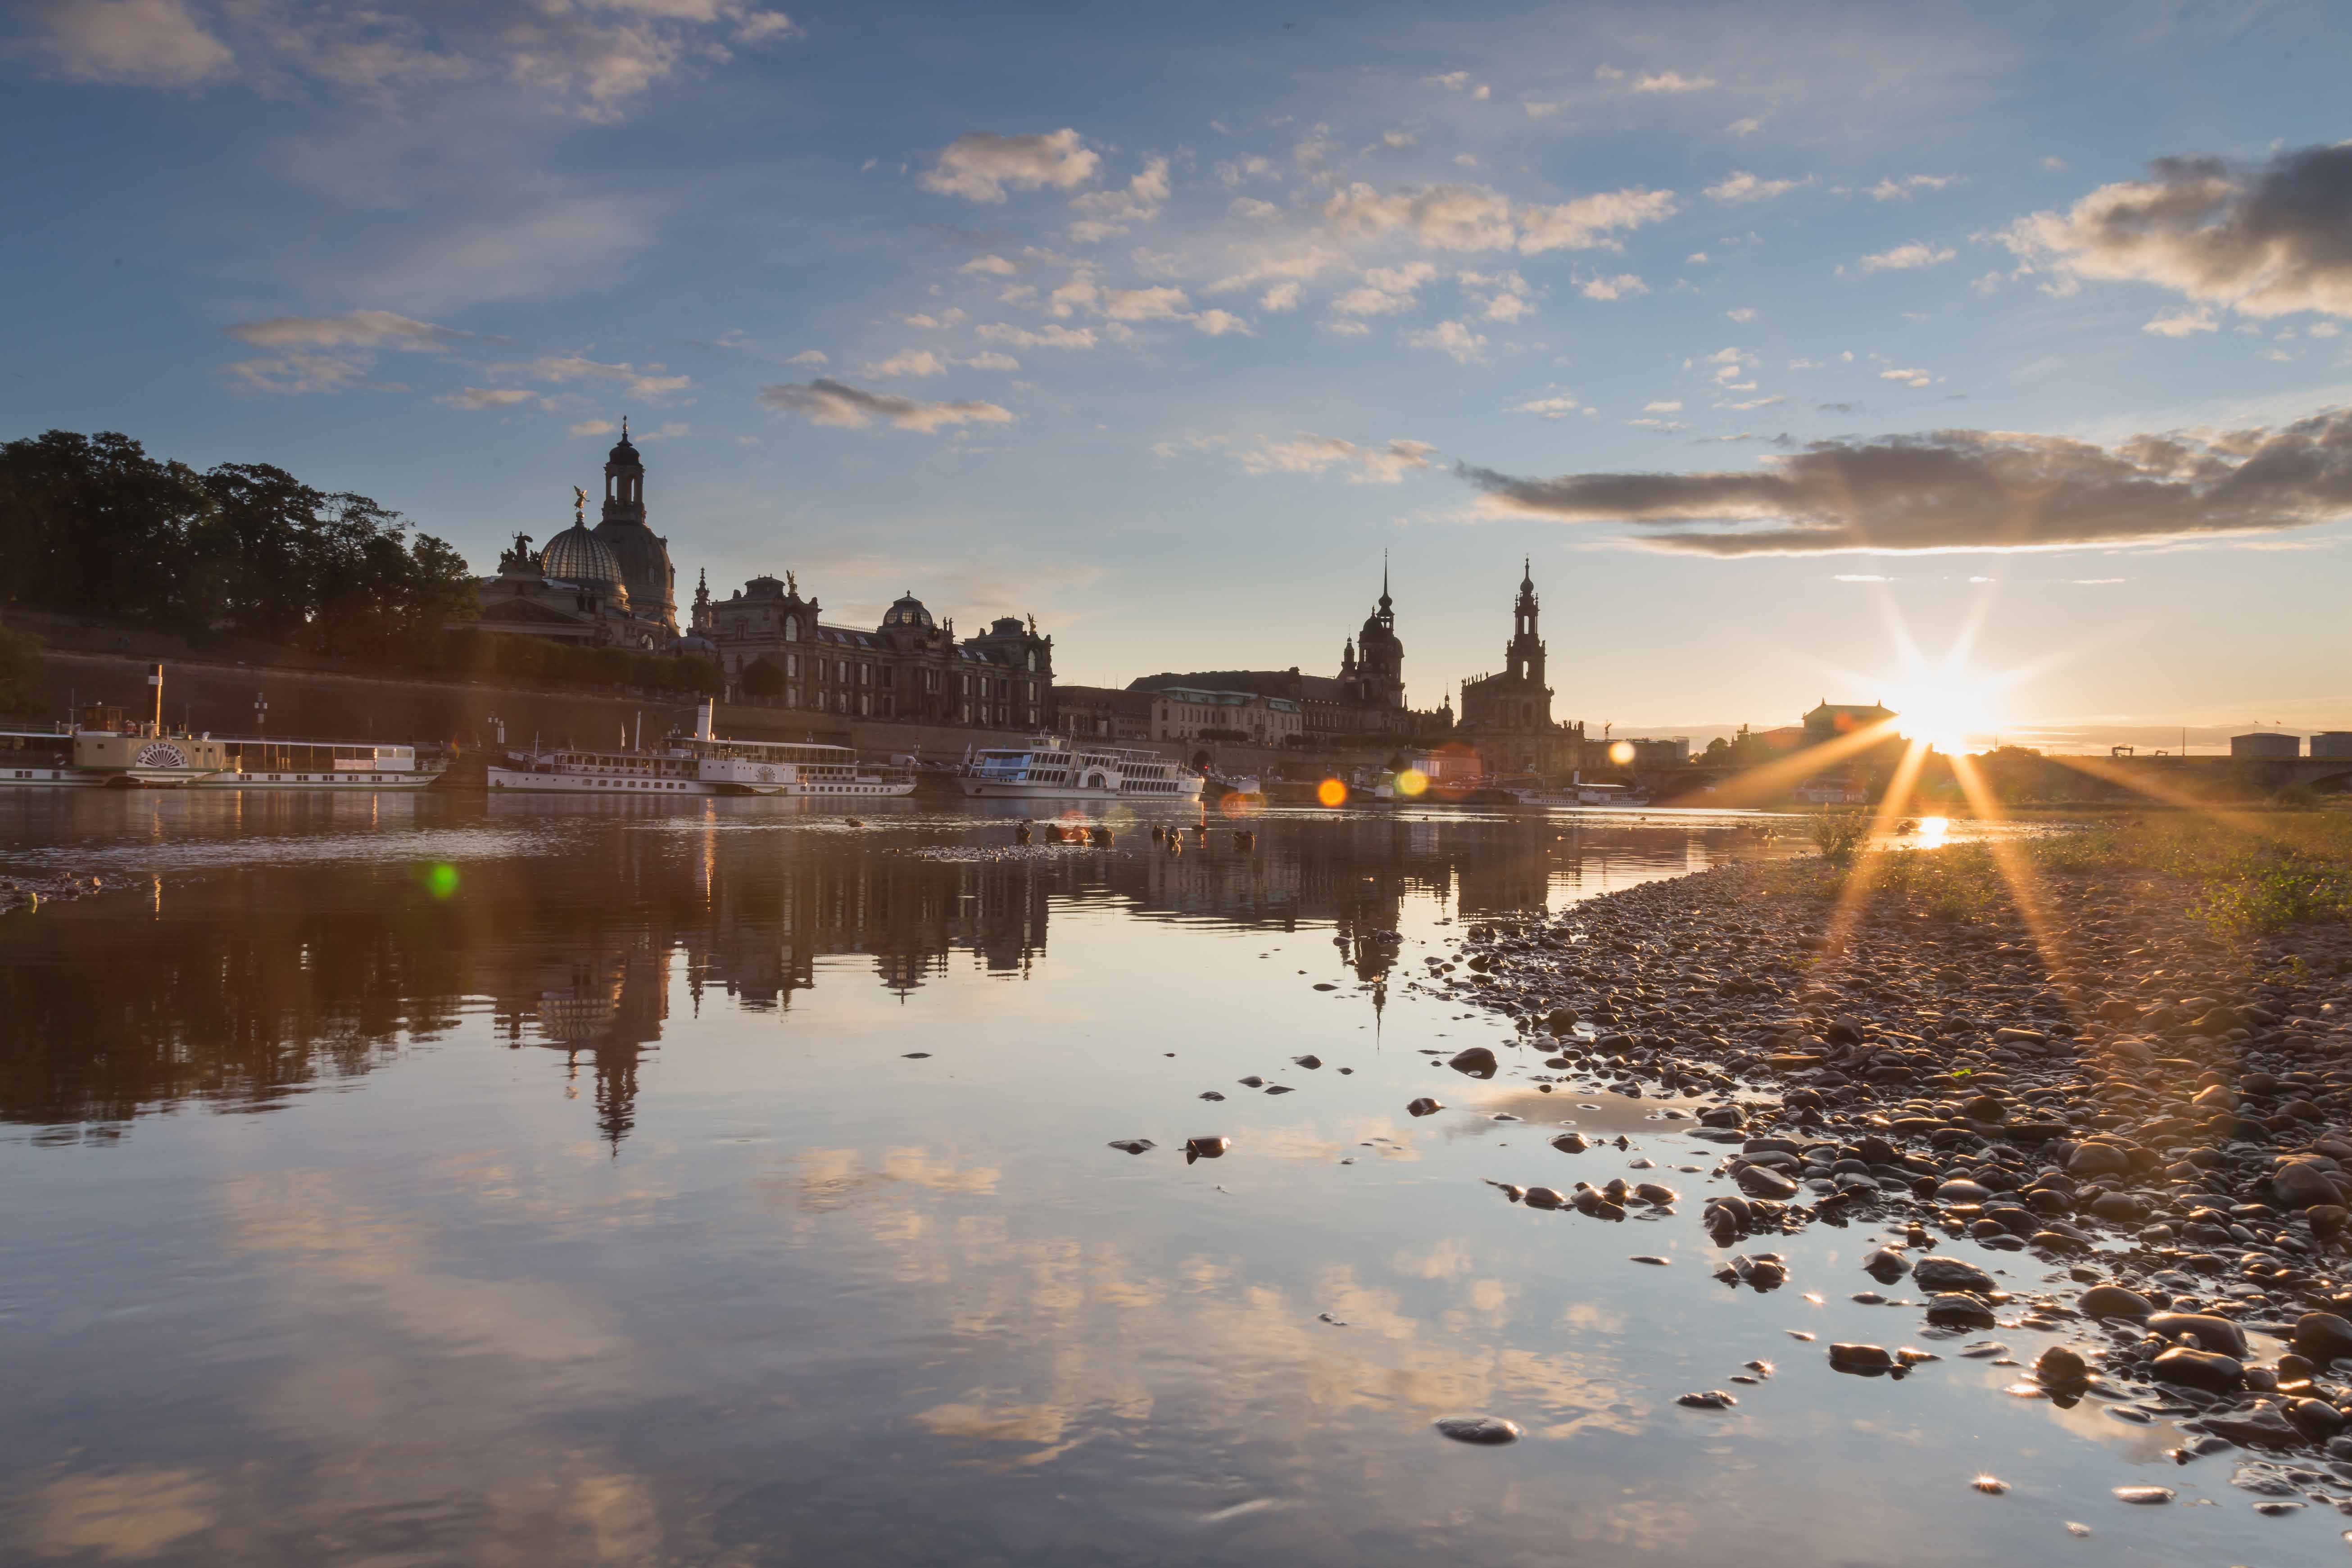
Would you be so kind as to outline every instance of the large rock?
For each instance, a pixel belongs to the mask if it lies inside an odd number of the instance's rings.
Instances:
[[[2275,1171],[2271,1179],[2272,1193],[2282,1205],[2292,1208],[2306,1208],[2320,1205],[2337,1205],[2342,1201],[2335,1184],[2319,1166],[2301,1162],[2291,1162]]]
[[[1921,1289],[1937,1292],[1959,1291],[1987,1294],[1998,1289],[1991,1276],[1982,1268],[1959,1258],[1930,1256],[1921,1258],[1912,1267],[1912,1276]]]
[[[1486,1415],[1449,1416],[1439,1419],[1433,1424],[1441,1434],[1455,1441],[1478,1446],[1498,1446],[1516,1442],[1523,1431],[1517,1424],[1507,1419]]]
[[[2124,1151],[2113,1145],[2095,1142],[2084,1142],[2077,1147],[2068,1160],[2067,1173],[2076,1177],[2120,1174],[2129,1170],[2129,1159]]]
[[[2112,1317],[2139,1320],[2147,1319],[2154,1310],[2152,1303],[2135,1290],[2111,1284],[2100,1284],[2085,1291],[2078,1302],[2078,1308],[2086,1316],[2096,1319]]]
[[[2352,1322],[2336,1314],[2315,1311],[2305,1314],[2296,1321],[2293,1343],[2295,1351],[2317,1364],[2335,1358],[2352,1358]]]
[[[1752,1195],[1784,1202],[1794,1198],[1799,1191],[1799,1184],[1793,1179],[1766,1166],[1748,1163],[1736,1173],[1735,1179],[1744,1191]]]
[[[1990,1304],[1977,1295],[1962,1292],[1948,1292],[1936,1295],[1927,1302],[1926,1313],[1927,1322],[1941,1327],[1966,1328],[1990,1328],[1996,1322],[1995,1315]]]
[[[2166,1312],[2152,1314],[2145,1322],[2148,1331],[2168,1340],[2178,1341],[2191,1333],[2204,1348],[2243,1359],[2247,1353],[2247,1343],[2242,1329],[2230,1320],[2210,1314]]]
[[[1478,1079],[1492,1079],[1497,1071],[1499,1064],[1493,1051],[1485,1046],[1466,1047],[1449,1058],[1448,1065],[1458,1072]]]
[[[2151,1368],[2155,1379],[2216,1393],[2232,1392],[2242,1384],[2244,1369],[2238,1358],[2177,1346],[2157,1355]]]
[[[2045,1349],[2034,1363],[2034,1371],[2038,1381],[2046,1387],[2079,1386],[2087,1381],[2088,1368],[2083,1357],[2074,1351],[2062,1345],[2052,1345]]]

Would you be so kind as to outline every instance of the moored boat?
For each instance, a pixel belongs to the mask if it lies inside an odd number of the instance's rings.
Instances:
[[[694,736],[672,736],[655,750],[593,751],[567,748],[531,754],[521,766],[492,765],[487,769],[487,787],[495,793],[516,792],[689,795],[763,795],[835,798],[887,798],[912,795],[917,784],[906,767],[862,761],[851,748],[821,743],[748,741],[717,737],[711,731],[711,704],[702,704]]]
[[[1201,799],[1202,776],[1155,752],[1077,743],[1061,736],[1035,736],[1022,747],[981,749],[970,754],[959,782],[967,797],[1066,801],[1109,801],[1192,804]]]

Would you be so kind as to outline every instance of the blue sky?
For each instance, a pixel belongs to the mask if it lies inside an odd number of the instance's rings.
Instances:
[[[83,0],[19,9],[6,39],[9,351],[0,434],[112,427],[194,463],[257,459],[374,496],[488,567],[507,535],[554,531],[626,412],[647,453],[649,505],[687,581],[792,568],[840,619],[869,621],[903,588],[964,624],[1033,610],[1055,635],[1063,679],[1111,683],[1161,668],[1335,664],[1390,558],[1416,705],[1499,663],[1521,556],[1533,555],[1561,717],[1664,731],[1784,722],[1820,698],[1866,700],[1904,684],[1906,644],[2010,678],[1994,710],[2008,732],[2087,744],[2192,727],[2352,728],[2345,515],[2352,510],[2352,159],[2339,70],[2352,28],[2326,5],[1905,7],[774,6],[751,0],[505,0],[358,9],[269,0]]]

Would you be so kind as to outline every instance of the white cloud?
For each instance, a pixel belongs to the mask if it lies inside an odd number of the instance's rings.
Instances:
[[[868,363],[866,368],[867,374],[885,377],[911,376],[920,378],[940,376],[947,374],[947,366],[937,354],[929,350],[906,349],[881,362]]]
[[[449,342],[470,334],[380,310],[361,310],[332,317],[277,317],[233,325],[226,329],[227,334],[253,346],[271,349],[383,347],[411,351],[439,351]]]
[[[1507,412],[1538,415],[1549,418],[1559,419],[1585,407],[1571,395],[1557,394],[1507,407]]]
[[[1155,219],[1171,193],[1169,159],[1161,155],[1147,158],[1144,169],[1130,179],[1126,189],[1087,192],[1073,197],[1070,205],[1087,216],[1071,226],[1072,237],[1084,243],[1127,232],[1127,225]]]
[[[541,395],[526,389],[513,388],[485,388],[468,386],[458,392],[439,396],[435,401],[450,406],[474,410],[511,407],[542,401]]]
[[[1264,222],[1279,216],[1280,209],[1275,204],[1253,197],[1243,196],[1234,198],[1229,205],[1228,211],[1233,216],[1251,222]]]
[[[1335,336],[1349,337],[1369,336],[1370,330],[1370,326],[1363,321],[1351,320],[1329,320],[1321,323],[1322,329]]]
[[[542,356],[528,363],[491,365],[491,374],[563,384],[584,380],[619,382],[631,397],[656,402],[692,384],[689,376],[663,374],[664,366],[650,363],[641,369],[634,364],[597,363],[578,354]]]
[[[1932,384],[1933,377],[1927,371],[1916,368],[1894,367],[1878,372],[1879,379],[1898,383],[1916,388],[1925,388]]]
[[[1467,364],[1482,359],[1488,339],[1473,331],[1459,321],[1445,321],[1428,330],[1405,332],[1403,341],[1408,347],[1440,350],[1461,363]]]
[[[567,434],[574,437],[607,436],[615,433],[617,426],[609,419],[593,418],[573,423],[567,427]]]
[[[1256,446],[1234,454],[1245,472],[1255,475],[1283,473],[1319,475],[1337,468],[1344,469],[1349,483],[1398,484],[1407,473],[1433,468],[1433,445],[1409,439],[1396,439],[1377,447],[1361,447],[1342,438],[1301,432],[1279,443],[1261,436]]]
[[[1650,402],[1644,405],[1644,412],[1653,414],[1677,413],[1683,410],[1684,404],[1679,400],[1661,400]]]
[[[926,190],[985,204],[1003,203],[1006,186],[1032,190],[1048,186],[1069,191],[1093,179],[1100,165],[1099,154],[1086,147],[1076,130],[1066,128],[1048,133],[1004,135],[983,132],[967,132],[940,151],[933,167],[919,176],[918,183]]]
[[[1869,189],[1868,194],[1874,199],[1882,202],[1909,198],[1920,191],[1940,191],[1957,183],[1958,176],[1913,174],[1899,178],[1885,178]]]
[[[1261,310],[1275,313],[1285,312],[1294,310],[1299,302],[1301,285],[1296,281],[1286,281],[1270,287],[1261,298],[1259,302]]]
[[[1163,286],[1132,289],[1102,289],[1100,310],[1108,320],[1132,323],[1186,319],[1191,308],[1184,289]]]
[[[1570,106],[1563,101],[1523,100],[1521,106],[1528,119],[1540,121],[1556,117],[1564,112]]]
[[[1014,275],[1018,270],[1017,264],[1000,255],[986,254],[966,261],[958,270],[962,273],[1009,276]]]
[[[784,363],[792,364],[822,365],[829,363],[829,358],[824,352],[813,349],[803,351],[789,357]]]
[[[1758,312],[1753,307],[1738,307],[1727,310],[1724,313],[1727,318],[1737,322],[1745,323],[1751,321],[1757,317]]]
[[[1634,297],[1649,292],[1648,286],[1637,276],[1626,272],[1611,277],[1593,277],[1579,283],[1579,292],[1587,299],[1608,301]]]
[[[1097,345],[1097,336],[1091,328],[1069,328],[1050,322],[1034,331],[1008,323],[987,323],[976,329],[977,335],[986,341],[1006,343],[1017,347],[1036,348],[1092,349]]]
[[[982,401],[925,402],[891,395],[866,391],[822,376],[807,384],[787,384],[761,388],[758,401],[777,411],[799,415],[817,426],[861,429],[877,419],[887,420],[896,428],[931,435],[945,427],[974,424],[1010,424],[1015,416],[1000,405]]]
[[[2201,308],[2162,313],[2144,324],[2142,331],[2177,339],[2199,332],[2212,332],[2217,331],[2218,323],[2210,309]]]
[[[164,87],[191,86],[228,74],[236,60],[231,49],[205,29],[182,0],[68,0],[39,8],[40,47],[59,75],[74,79]]]
[[[1195,330],[1212,336],[1233,334],[1254,337],[1255,331],[1244,320],[1221,309],[1210,309],[1191,318]]]
[[[1746,117],[1734,121],[1726,127],[1727,132],[1737,137],[1745,138],[1758,133],[1762,128],[1761,120],[1752,117]]]
[[[1280,180],[1280,167],[1271,160],[1258,155],[1247,155],[1235,160],[1218,163],[1215,171],[1220,181],[1228,188],[1235,188],[1252,179]]]
[[[1417,137],[1408,132],[1398,130],[1382,132],[1380,145],[1391,150],[1401,150],[1410,148],[1418,144]]]
[[[1341,293],[1332,301],[1332,310],[1337,315],[1360,317],[1403,313],[1418,307],[1417,288],[1437,277],[1437,268],[1426,262],[1413,262],[1402,267],[1369,268],[1360,274],[1363,286]]]
[[[1784,395],[1773,395],[1748,400],[1719,403],[1716,406],[1733,411],[1748,411],[1779,404],[1785,400]]]
[[[973,369],[1001,372],[1018,372],[1022,367],[1019,360],[1011,355],[991,351],[983,351],[955,362]]]
[[[1880,271],[1916,269],[1941,264],[1955,258],[1956,251],[1951,247],[1914,241],[1895,247],[1885,251],[1864,256],[1859,264],[1864,274]]]
[[[1376,238],[1401,228],[1412,234],[1423,246],[1443,250],[1471,251],[1507,247],[1513,241],[1509,199],[1486,187],[1451,184],[1399,191],[1384,195],[1360,181],[1333,194],[1320,210],[1333,230],[1352,237]]]
[[[1629,188],[1581,197],[1557,205],[1528,207],[1521,212],[1517,250],[1530,256],[1556,249],[1622,248],[1614,231],[1633,229],[1672,216],[1678,209],[1672,191]]]
[[[1707,89],[1717,85],[1714,79],[1702,75],[1686,77],[1678,71],[1671,70],[1643,74],[1633,80],[1633,90],[1643,93],[1679,94]]]
[[[1706,189],[1704,194],[1714,200],[1730,203],[1742,203],[1776,197],[1810,182],[1811,178],[1767,180],[1746,171],[1736,171],[1719,183]]]
[[[339,392],[363,383],[368,368],[363,359],[334,354],[317,354],[298,352],[231,363],[223,369],[250,391],[289,395]]]

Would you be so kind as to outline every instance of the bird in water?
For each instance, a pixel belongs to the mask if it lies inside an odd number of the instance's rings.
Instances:
[[[1032,840],[1033,836],[1031,824],[1025,820],[1016,826],[1014,837],[1015,844],[1027,846]]]
[[[1094,828],[1092,836],[1094,844],[1100,847],[1109,847],[1113,841],[1112,830],[1106,826]]]

